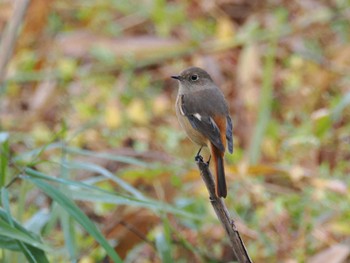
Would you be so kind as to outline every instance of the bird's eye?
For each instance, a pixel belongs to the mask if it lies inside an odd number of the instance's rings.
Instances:
[[[195,75],[191,75],[190,79],[193,81],[197,81],[199,77],[197,76],[199,75],[193,74]]]

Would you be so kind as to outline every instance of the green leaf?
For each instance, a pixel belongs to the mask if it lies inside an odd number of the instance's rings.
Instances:
[[[123,188],[124,189],[136,197],[141,199],[144,198],[143,194],[140,192],[135,188],[110,172],[106,169],[102,167],[95,164],[90,163],[76,162],[66,162],[70,169],[87,170],[98,173],[113,181]]]
[[[71,191],[72,198],[77,200],[92,201],[96,202],[96,201],[115,204],[131,205],[134,206],[143,207],[157,211],[161,211],[170,213],[182,216],[188,218],[196,220],[203,220],[203,216],[198,216],[197,214],[184,211],[166,203],[151,199],[147,197],[139,198],[123,195],[116,193],[109,192],[100,188],[86,184],[81,182],[77,182],[72,180],[48,176],[40,172],[34,170],[30,168],[26,168],[24,172],[32,177],[46,180],[59,183],[70,187],[65,191]],[[71,186],[75,186],[76,188],[72,190]],[[92,191],[85,191],[90,190]]]
[[[15,251],[20,251],[20,248],[18,244],[18,241],[12,238],[7,237],[0,235],[0,247],[1,249],[5,249]]]
[[[63,232],[65,241],[65,246],[69,254],[69,258],[70,258],[72,262],[77,260],[77,242],[76,233],[74,225],[75,224],[74,220],[69,214],[64,211],[60,213],[60,219]],[[61,155],[61,161],[60,159],[61,166],[61,170],[60,177],[65,179],[69,177],[70,171],[70,170],[67,165],[67,155],[65,151],[64,150],[64,154]],[[71,195],[65,191],[64,186],[59,185],[59,189],[60,191],[64,191],[66,195],[71,199]]]
[[[64,150],[68,153],[77,155],[90,156],[97,158],[99,158],[116,161],[132,165],[144,167],[151,167],[155,165],[151,164],[150,164],[131,157],[112,154],[111,153],[95,152],[87,150],[85,150],[73,147],[65,147]],[[17,155],[14,159],[14,161],[25,160],[41,155],[42,152],[54,149],[61,148],[64,146],[62,143],[52,143],[36,149]],[[1,136],[0,139],[2,138]]]
[[[272,104],[273,100],[273,84],[275,68],[275,64],[277,48],[278,41],[282,33],[282,26],[287,18],[285,11],[282,9],[278,9],[275,15],[276,17],[276,27],[274,33],[270,38],[270,42],[266,51],[266,56],[264,60],[263,73],[262,88],[260,96],[259,106],[258,111],[258,118],[256,126],[254,131],[249,149],[249,160],[251,164],[256,164],[260,160],[261,150],[261,144],[269,122],[270,122]]]
[[[0,132],[0,187],[3,187],[5,184],[6,180],[6,176],[8,164],[9,152],[9,142],[8,140],[9,134],[5,132]]]
[[[26,162],[33,162],[33,159],[35,159],[39,157],[43,152],[51,150],[60,148],[62,147],[62,143],[50,143],[52,144],[48,144],[36,149],[26,152],[19,154],[11,160],[13,160],[13,162],[25,161]]]
[[[164,228],[165,232],[160,232],[156,235],[155,240],[156,247],[158,252],[159,252],[162,262],[173,262],[171,255],[171,247],[168,239],[167,238],[166,230]]]
[[[39,241],[35,239],[26,232],[11,226],[7,221],[2,218],[0,218],[0,236],[2,236],[15,239],[16,240],[22,241],[35,247],[47,251],[51,251],[51,249]],[[7,218],[7,213],[6,216]]]
[[[38,262],[43,263],[49,262],[47,259],[45,254],[43,250],[39,248],[34,247],[19,240],[12,240],[14,241],[9,243],[11,244],[13,249],[22,251],[29,263],[36,263]],[[8,196],[8,192],[6,188],[2,188],[1,191],[1,200],[6,214],[3,216],[6,216],[10,226],[13,228],[16,228],[16,224],[14,219],[12,218],[10,210],[10,206]],[[25,234],[28,231],[23,228],[20,230],[24,230]],[[38,240],[40,238],[34,238]],[[11,246],[7,248],[11,249]]]
[[[33,183],[49,196],[55,201],[62,206],[62,208],[74,218],[90,235],[94,237],[97,242],[101,244],[102,247],[106,250],[107,254],[111,257],[114,262],[123,262],[118,255],[95,225],[79,208],[75,203],[64,194],[58,190],[54,187],[40,179],[28,177],[24,177]]]
[[[322,138],[332,126],[332,122],[330,114],[328,110],[321,110],[323,111],[318,111],[318,113],[313,119],[312,117],[313,130],[314,134],[319,138]]]
[[[341,100],[332,110],[332,112],[331,117],[334,122],[339,121],[345,108],[350,104],[350,92],[348,92]]]
[[[74,218],[64,211],[62,211],[60,215],[61,224],[63,232],[65,239],[65,245],[69,253],[70,259],[75,260],[76,260],[77,256],[77,248],[75,234],[74,222]]]
[[[33,215],[23,224],[26,229],[30,229],[32,233],[39,234],[40,234],[44,227],[46,227],[46,226],[52,215],[52,211],[51,213],[47,208],[42,208]]]

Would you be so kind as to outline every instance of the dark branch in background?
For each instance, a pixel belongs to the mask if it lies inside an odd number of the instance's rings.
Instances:
[[[19,29],[22,22],[27,11],[30,0],[15,0],[14,3],[14,10],[12,16],[7,24],[5,29],[1,35],[0,50],[0,86],[5,79],[6,73],[6,68],[9,61],[12,55]]]
[[[200,171],[201,176],[205,183],[209,193],[211,203],[214,209],[216,214],[225,230],[226,233],[229,238],[231,246],[235,255],[236,259],[241,263],[252,263],[250,258],[233,219],[230,218],[230,215],[223,200],[223,199],[217,197],[215,191],[215,187],[213,177],[210,171],[207,163],[203,162],[203,159],[200,155],[196,160],[197,165]]]

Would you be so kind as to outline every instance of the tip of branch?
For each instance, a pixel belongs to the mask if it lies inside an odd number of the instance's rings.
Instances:
[[[209,165],[206,161],[205,163],[202,156],[196,156],[195,159],[195,161],[200,170],[206,172],[204,173],[209,173],[208,168],[209,170]]]

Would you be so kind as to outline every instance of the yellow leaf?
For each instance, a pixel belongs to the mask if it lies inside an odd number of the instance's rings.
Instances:
[[[116,104],[111,102],[112,103],[108,103],[106,108],[105,111],[105,122],[108,128],[116,128],[120,126],[122,118],[121,115],[121,113]]]
[[[35,141],[40,142],[47,142],[51,140],[52,140],[53,134],[54,134],[52,130],[48,128],[45,124],[41,123],[38,123],[33,127],[32,132],[32,137]]]
[[[64,79],[69,79],[73,77],[77,68],[77,64],[76,60],[72,59],[62,59],[58,61],[58,68],[61,75]]]
[[[6,91],[9,97],[19,98],[18,97],[20,92],[22,91],[21,86],[16,83],[11,83],[11,81],[8,85],[8,89],[7,87]]]
[[[96,261],[92,258],[87,256],[82,257],[79,261],[79,263],[93,263]]]
[[[148,121],[148,116],[146,111],[145,106],[143,101],[139,99],[134,99],[130,104],[127,109],[127,114],[130,120],[138,124],[146,124]]]
[[[337,222],[332,222],[328,224],[328,228],[333,232],[336,234],[345,235],[350,235],[350,226],[348,222],[336,221]]]
[[[269,158],[277,158],[278,156],[278,152],[277,148],[276,141],[270,138],[266,138],[265,140],[264,138],[262,145],[262,149],[265,155]]]
[[[223,41],[231,40],[235,35],[235,30],[234,26],[229,18],[225,17],[220,17],[217,22],[217,25],[216,36],[218,40]]]

